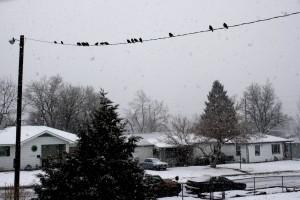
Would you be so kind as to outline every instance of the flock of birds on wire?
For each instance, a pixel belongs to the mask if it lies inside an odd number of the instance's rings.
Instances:
[[[132,39],[127,39],[127,43],[131,44],[139,42],[141,43],[143,42],[142,38],[137,39],[135,38],[130,38]],[[89,46],[91,45],[87,42],[77,42],[77,46]],[[109,43],[107,42],[97,42],[93,45],[95,46],[102,45],[109,45]],[[209,30],[213,32],[214,30],[212,26],[210,24],[209,26]],[[224,28],[228,29],[228,26],[225,22],[223,25]],[[175,36],[171,33],[169,33],[169,37],[173,37]],[[58,44],[58,42],[56,41],[53,42],[56,44]],[[60,44],[64,44],[62,40],[60,43]]]

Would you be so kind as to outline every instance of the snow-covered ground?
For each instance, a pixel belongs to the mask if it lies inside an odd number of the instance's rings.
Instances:
[[[21,171],[20,174],[20,185],[22,186],[31,185],[39,182],[38,178],[36,176],[37,174],[42,173],[44,173],[40,170],[35,170],[37,171]],[[9,186],[13,185],[14,183],[14,172],[12,171],[8,171],[10,172],[0,172],[0,187]]]
[[[199,166],[179,167],[169,168],[165,171],[160,171],[146,170],[146,173],[155,175],[159,175],[163,178],[173,179],[177,176],[179,176],[179,182],[184,183],[191,178],[196,178],[205,175],[219,176],[221,175],[229,177],[230,179],[234,179],[257,176],[274,175],[280,174],[281,175],[300,175],[300,161],[292,160],[285,161],[278,161],[274,162],[258,163],[242,164],[241,171],[239,163],[230,164],[218,165],[216,169],[211,168],[208,166]],[[241,191],[237,193],[236,191],[232,191],[226,192],[226,197],[233,196],[237,194],[250,195],[245,197],[239,198],[235,198],[236,200],[240,199],[247,200],[258,200],[262,199],[266,200],[270,199],[274,200],[281,199],[300,199],[300,192],[286,193],[282,194],[270,195],[272,193],[277,193],[281,192],[282,188],[275,188],[271,189],[265,189],[261,191],[266,191],[268,195],[254,196],[248,191]],[[20,178],[20,185],[30,185],[38,182],[37,174],[42,173],[39,169],[38,171],[21,171]],[[14,181],[14,172],[0,172],[0,187],[6,186],[13,185]],[[177,200],[182,199],[181,195],[180,197],[174,197],[160,198],[163,200]],[[184,197],[185,200],[196,199],[193,197]]]
[[[264,175],[268,174],[273,175],[280,174],[281,176],[284,172],[284,175],[296,174],[300,174],[300,161],[294,160],[288,160],[284,161],[280,161],[261,163],[250,163],[242,164],[241,171],[239,163],[228,164],[218,165],[216,169],[211,168],[208,166],[199,166],[179,167],[169,168],[165,171],[160,171],[146,170],[146,173],[154,175],[159,175],[163,178],[173,179],[177,176],[179,176],[179,182],[185,183],[187,179],[197,177],[204,175],[221,176],[219,175],[226,176],[231,176],[231,179],[237,179],[246,177],[251,177],[254,175]]]
[[[236,197],[232,199],[234,200],[284,200],[296,200],[300,199],[300,192],[294,192],[290,193],[281,193],[265,195],[250,196],[244,197]],[[182,200],[182,197],[167,197],[165,198],[160,198],[160,200]],[[193,197],[184,197],[184,200],[195,200],[195,198]]]

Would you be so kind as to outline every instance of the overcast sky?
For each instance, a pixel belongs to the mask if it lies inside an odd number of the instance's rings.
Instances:
[[[172,114],[180,113],[187,116],[202,113],[207,96],[214,80],[220,80],[230,96],[237,95],[240,99],[245,88],[254,82],[264,85],[268,78],[274,86],[277,94],[283,104],[284,112],[292,116],[296,115],[296,104],[300,96],[300,14],[284,18],[212,32],[128,45],[92,47],[83,47],[49,44],[26,40],[25,44],[24,65],[24,80],[25,84],[33,80],[38,80],[45,75],[49,77],[53,75],[60,74],[66,82],[83,85],[92,85],[95,89],[104,88],[114,102],[120,104],[121,112],[134,97],[137,90],[142,90],[153,99],[162,100],[167,104]],[[232,25],[294,12],[300,11],[300,0],[266,0],[262,1],[246,0],[229,0],[225,1],[203,0],[117,0],[113,1],[93,0],[0,0],[0,76],[8,76],[17,82],[19,51],[18,44],[10,45],[7,41],[13,37],[19,38],[22,33],[28,38],[50,41],[62,41],[66,43],[87,42],[91,43],[106,41],[110,43],[126,42],[127,38],[140,38],[147,39],[168,36],[169,31],[175,35],[203,30],[207,30],[209,25],[216,27],[222,27],[223,22]]]

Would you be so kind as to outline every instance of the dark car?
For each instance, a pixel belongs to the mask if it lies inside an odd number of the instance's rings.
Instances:
[[[235,182],[224,177],[220,176],[215,177],[207,176],[203,176],[195,179],[189,180],[188,180],[186,184],[187,184],[186,189],[192,193],[195,194],[200,194],[206,192],[216,192],[220,191],[237,190],[245,190],[246,188],[246,184],[244,183]]]
[[[155,197],[153,198],[159,197],[178,196],[178,195],[181,191],[181,184],[178,183],[169,179],[163,179],[158,175],[150,175],[146,174],[144,178],[144,186],[147,192],[147,197]]]
[[[168,168],[168,163],[160,161],[158,158],[147,158],[142,162],[141,161],[140,166],[144,168],[142,169],[146,169],[161,170],[166,170],[167,166]]]

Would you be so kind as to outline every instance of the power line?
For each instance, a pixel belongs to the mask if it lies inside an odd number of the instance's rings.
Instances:
[[[183,37],[191,35],[199,34],[208,32],[219,31],[219,30],[233,28],[246,25],[268,21],[280,18],[288,17],[289,16],[296,15],[300,14],[300,12],[295,12],[291,13],[285,13],[287,14],[272,17],[253,21],[240,23],[240,24],[231,25],[223,24],[223,27],[217,28],[212,28],[212,26],[209,26],[209,29],[205,30],[201,30],[199,31],[180,34],[175,34],[169,33],[169,36],[161,37],[146,39],[142,40],[141,37],[138,41],[136,38],[132,39],[128,39],[124,40],[128,42],[107,43],[109,42],[94,42],[96,43],[91,45],[87,42],[67,43],[63,43],[61,40],[60,42],[54,41],[41,40],[33,38],[27,38],[26,36],[25,40],[28,40],[36,42],[52,44],[57,45],[78,46],[88,47],[103,46],[111,46],[124,45],[128,45],[133,43],[137,43],[150,42],[160,40],[169,39],[177,37]]]

